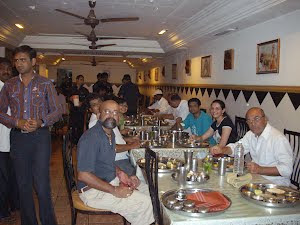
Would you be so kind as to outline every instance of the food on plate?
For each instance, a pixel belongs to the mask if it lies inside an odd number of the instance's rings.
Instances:
[[[267,192],[271,193],[272,194],[283,194],[286,192],[284,190],[277,188],[270,188],[266,190],[268,191]]]
[[[261,190],[257,189],[254,190],[255,195],[259,195],[258,196],[263,194],[263,192]]]
[[[158,164],[158,168],[161,169],[166,169],[167,167],[167,165],[163,163],[159,162]]]

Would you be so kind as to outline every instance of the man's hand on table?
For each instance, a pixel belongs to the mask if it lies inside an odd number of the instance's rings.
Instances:
[[[222,148],[217,145],[216,145],[214,146],[213,146],[209,149],[211,154],[214,155],[219,154],[223,154]]]
[[[250,173],[259,174],[261,173],[261,166],[260,166],[257,164],[253,162],[248,162],[250,163],[246,163],[246,166],[248,170]]]

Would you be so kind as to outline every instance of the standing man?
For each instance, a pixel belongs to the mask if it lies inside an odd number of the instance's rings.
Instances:
[[[19,207],[19,204],[17,187],[15,173],[13,167],[12,162],[9,155],[10,153],[10,129],[0,123],[0,185],[0,222],[4,218],[9,218],[10,212],[20,208]],[[4,83],[12,77],[12,68],[11,63],[8,59],[0,57],[0,92],[3,87]],[[6,114],[11,115],[9,108]]]
[[[120,89],[119,93],[119,97],[124,98],[127,103],[128,107],[128,109],[126,115],[130,116],[132,115],[136,115],[137,113],[138,103],[140,95],[139,90],[136,84],[132,83],[131,78],[129,74],[125,74],[122,80],[123,84]]]
[[[290,179],[293,169],[293,153],[290,144],[285,136],[279,131],[270,125],[264,112],[261,108],[253,107],[248,110],[246,114],[246,120],[250,129],[240,141],[242,142],[244,149],[244,155],[250,152],[252,162],[249,162],[245,165],[250,173],[259,174],[261,175],[273,183],[279,185],[290,186]],[[234,155],[234,150],[237,144],[238,143],[232,143],[222,148],[217,145],[212,147],[210,150],[212,154],[223,154]]]
[[[78,186],[79,196],[85,204],[91,207],[101,209],[106,209],[124,216],[131,225],[148,225],[154,222],[152,205],[148,190],[148,186],[144,184],[135,176],[128,176],[115,165],[115,158],[116,154],[115,149],[115,136],[113,130],[116,127],[119,120],[119,106],[115,101],[109,100],[102,103],[100,109],[100,117],[95,126],[85,132],[79,140],[77,160],[78,160],[77,168],[78,174]]]
[[[51,138],[49,130],[49,126],[58,121],[61,115],[61,110],[57,101],[57,96],[55,88],[50,80],[35,73],[33,68],[36,63],[36,51],[27,45],[15,48],[14,53],[14,63],[20,75],[12,78],[5,83],[3,88],[0,93],[0,122],[9,128],[12,128],[11,133],[11,156],[15,169],[20,199],[21,219],[22,225],[37,225],[38,223],[36,218],[32,187],[34,186],[38,195],[40,220],[43,225],[53,225],[57,224],[51,199],[49,172],[49,168],[51,152]],[[11,110],[11,116],[7,115],[8,106]]]
[[[109,76],[107,72],[102,72],[104,73],[98,73],[97,76],[97,81],[93,86],[93,92],[98,93],[99,93],[100,87],[105,87],[107,89],[107,93],[110,95],[113,94],[113,91],[111,83],[108,82],[108,76]]]
[[[72,142],[76,145],[78,141],[83,132],[84,128],[84,116],[85,112],[87,109],[86,105],[84,103],[86,99],[89,94],[89,92],[84,86],[83,88],[84,82],[84,76],[79,74],[76,78],[76,82],[72,87],[70,101],[71,99],[70,110],[70,125],[72,128]]]

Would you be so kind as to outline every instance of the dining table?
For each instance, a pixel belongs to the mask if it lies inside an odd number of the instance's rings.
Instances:
[[[218,175],[217,171],[213,170],[209,174],[210,177],[206,183],[194,185],[187,185],[183,188],[199,188],[207,190],[207,189],[220,192],[228,197],[231,201],[231,205],[228,209],[221,213],[216,215],[212,215],[206,214],[201,217],[192,217],[180,215],[175,211],[167,209],[163,204],[161,204],[164,222],[165,225],[219,225],[259,225],[264,224],[273,225],[277,224],[284,225],[300,225],[300,205],[286,208],[272,208],[255,204],[243,198],[240,193],[239,188],[234,187],[226,181],[226,176],[229,172],[223,176]],[[158,173],[158,192],[161,200],[161,196],[169,190],[177,190],[180,188],[177,182],[172,178],[171,173]],[[153,148],[153,150],[161,156],[182,159],[184,158],[184,152],[187,148],[173,147],[175,148]],[[135,162],[139,159],[144,157],[145,152],[145,148],[140,148],[131,150],[131,156]],[[252,174],[252,183],[262,183],[266,184],[270,182],[262,176],[257,174]],[[208,152],[208,148],[197,148],[193,149],[195,155],[199,154],[203,156]]]

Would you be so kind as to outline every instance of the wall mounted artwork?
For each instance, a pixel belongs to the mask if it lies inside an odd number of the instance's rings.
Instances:
[[[234,49],[227,49],[229,50],[225,50],[224,53],[224,70],[230,70],[234,68]]]
[[[187,76],[191,76],[191,60],[186,60],[185,63],[185,72]]]
[[[257,54],[256,59],[257,57],[256,64],[256,73],[258,74],[273,73],[279,73],[280,47],[280,42],[279,38],[274,40],[258,44],[257,45]]]
[[[156,70],[154,71],[155,73],[155,81],[158,81],[159,77],[159,68],[158,67],[154,69]]]
[[[172,64],[172,79],[177,79],[177,64]]]
[[[212,57],[210,54],[209,56],[205,56],[201,58],[201,77],[211,77],[211,67],[212,61],[211,63]]]

